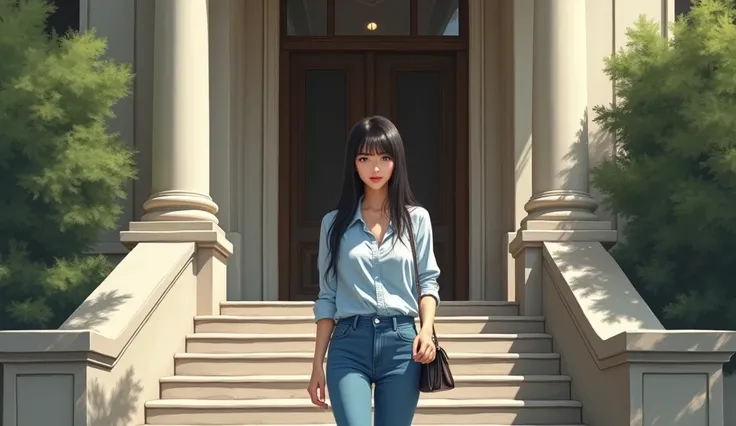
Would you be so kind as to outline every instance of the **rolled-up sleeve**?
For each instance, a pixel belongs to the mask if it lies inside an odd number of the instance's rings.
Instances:
[[[329,260],[329,256],[327,242],[328,233],[332,220],[334,220],[334,214],[328,214],[323,218],[320,231],[318,255],[319,289],[318,297],[314,305],[314,317],[316,322],[322,319],[329,318],[334,319],[336,312],[336,299],[337,283],[332,273],[326,276]]]
[[[429,214],[425,208],[417,208],[416,215],[416,246],[419,274],[420,298],[424,296],[431,296],[435,298],[438,306],[440,302],[438,278],[441,273],[434,254],[433,235],[431,221]]]

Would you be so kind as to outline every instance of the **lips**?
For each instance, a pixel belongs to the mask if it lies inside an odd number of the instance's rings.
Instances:
[[[370,177],[370,179],[372,182],[376,182],[376,183],[381,181],[383,179],[380,177]]]

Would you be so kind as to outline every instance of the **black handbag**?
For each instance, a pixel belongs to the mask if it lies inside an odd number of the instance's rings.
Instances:
[[[451,390],[455,388],[455,383],[450,369],[449,358],[446,352],[439,344],[434,326],[433,325],[432,336],[432,340],[436,347],[436,355],[434,360],[427,364],[421,364],[421,371],[419,387],[421,392],[429,393],[445,391]],[[418,259],[416,252],[416,248],[412,229],[410,229],[409,236],[414,263],[415,279],[417,290],[417,296],[420,320],[420,330],[422,325],[420,301],[421,297],[421,291],[419,277]]]

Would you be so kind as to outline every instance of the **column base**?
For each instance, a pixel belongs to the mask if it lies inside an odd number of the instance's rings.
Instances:
[[[217,224],[210,221],[197,220],[186,222],[161,221],[131,222],[129,231],[121,231],[121,242],[128,247],[132,247],[140,243],[196,243],[196,251],[194,260],[197,285],[197,315],[218,315],[220,303],[227,300],[227,259],[233,254],[233,244],[226,238],[226,234]]]
[[[538,246],[545,242],[598,242],[605,245],[616,243],[618,236],[618,232],[612,228],[611,223],[607,221],[536,221],[526,221],[526,226],[518,230],[515,237],[509,244],[509,252],[515,257],[525,248],[529,246]]]
[[[521,315],[542,315],[543,246],[545,242],[598,242],[605,245],[611,245],[616,242],[618,236],[617,232],[609,221],[593,220],[526,220],[513,238],[510,233],[509,252],[513,258],[515,300],[519,303]]]
[[[137,243],[158,242],[170,243],[179,242],[195,242],[200,247],[214,248],[226,258],[231,256],[233,252],[233,245],[227,238],[225,231],[213,222],[197,221],[161,221],[157,222],[151,221],[129,222],[129,230],[120,232],[121,243],[130,248],[134,247]]]
[[[594,213],[599,204],[588,194],[584,192],[567,190],[553,190],[539,193],[534,195],[525,205],[525,209],[529,214],[522,222],[522,229],[526,221],[533,220],[558,221],[594,221],[599,218]]]
[[[154,194],[145,202],[143,206],[146,213],[142,217],[142,221],[210,221],[218,224],[218,219],[216,215],[218,208],[217,204],[207,195],[193,192],[185,191],[169,190],[171,191],[161,191]]]

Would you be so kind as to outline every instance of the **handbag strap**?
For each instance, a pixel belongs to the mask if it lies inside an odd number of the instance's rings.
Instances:
[[[418,264],[418,259],[417,255],[412,221],[410,219],[409,224],[409,236],[410,244],[412,252],[414,269],[415,275],[415,282],[417,290],[417,298],[419,315],[420,323],[420,330],[423,325],[421,314],[421,293],[420,278]],[[432,338],[434,343],[437,348],[439,348],[439,345],[434,325],[433,324],[432,331]]]

